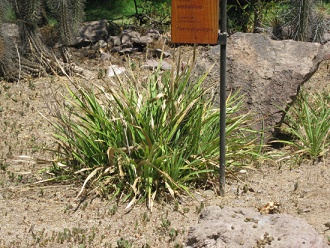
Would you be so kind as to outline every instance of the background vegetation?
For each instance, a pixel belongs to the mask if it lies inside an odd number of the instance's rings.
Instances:
[[[326,26],[325,17],[328,13],[330,4],[328,0],[290,0],[278,0],[274,1],[262,0],[256,1],[252,0],[250,1],[228,0],[228,26],[231,31],[252,32],[271,32],[274,38],[281,39],[292,39],[302,41],[306,41],[321,42],[323,33]]]
[[[86,21],[92,20],[103,19],[112,20],[121,19],[125,17],[135,16],[137,14],[146,14],[152,10],[154,16],[157,11],[160,16],[165,13],[161,13],[166,6],[167,9],[165,14],[170,15],[169,10],[170,10],[171,0],[156,0],[152,1],[148,0],[135,0],[137,1],[131,0],[113,1],[103,0],[99,0],[95,1],[86,1]]]

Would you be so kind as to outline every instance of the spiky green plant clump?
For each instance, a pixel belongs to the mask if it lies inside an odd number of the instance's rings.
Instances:
[[[205,76],[197,80],[191,78],[192,65],[183,69],[178,66],[178,70],[166,73],[159,70],[152,73],[144,83],[137,83],[133,76],[129,83],[124,83],[119,80],[120,85],[116,87],[112,86],[107,88],[97,87],[93,90],[84,88],[77,90],[68,88],[70,95],[68,107],[63,111],[58,113],[53,124],[57,130],[54,136],[61,145],[62,168],[72,175],[82,175],[85,179],[83,190],[87,185],[106,185],[106,189],[118,197],[126,196],[121,200],[131,199],[129,206],[139,199],[146,199],[150,208],[156,196],[168,193],[174,197],[179,192],[189,192],[189,188],[208,184],[217,180],[219,153],[219,109],[212,106],[210,98],[205,96],[209,91],[201,86]],[[247,115],[236,116],[235,112],[241,105],[232,95],[229,99],[228,124],[229,146],[233,145],[228,156],[230,160],[242,161],[244,156],[249,157],[255,149],[253,142],[255,137],[246,134],[251,132],[247,127]]]
[[[278,155],[266,152],[268,145],[263,142],[268,138],[264,136],[264,130],[256,130],[253,126],[258,122],[263,122],[263,120],[255,117],[255,114],[249,112],[243,111],[244,99],[244,95],[239,95],[239,90],[234,94],[229,96],[227,101],[226,110],[226,157],[228,169],[234,170],[243,166],[249,166],[251,167],[258,164],[261,164],[265,161],[271,160]]]
[[[287,125],[284,129],[285,132],[290,134],[294,137],[292,141],[286,141],[284,142],[296,148],[296,152],[304,155],[314,160],[322,157],[328,152],[330,144],[330,98],[329,94],[319,94],[315,93],[309,95],[305,92],[301,92],[294,105],[287,113],[286,119],[285,121]]]

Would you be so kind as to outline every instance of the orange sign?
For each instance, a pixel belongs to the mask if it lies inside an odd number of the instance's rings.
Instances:
[[[218,40],[219,6],[219,0],[172,0],[172,12],[171,39],[173,43],[182,43],[205,44],[217,44]]]

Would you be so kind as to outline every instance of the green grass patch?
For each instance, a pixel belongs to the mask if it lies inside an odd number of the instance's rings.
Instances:
[[[87,2],[87,4],[85,10],[86,20],[89,21],[104,19],[110,20],[120,18],[124,16],[133,15],[135,12],[134,0],[123,0],[121,1],[95,1]]]
[[[171,2],[168,0],[148,1],[146,0],[137,0],[135,5],[135,1],[131,0],[127,1],[103,1],[99,0],[99,1],[88,3],[85,9],[86,17],[86,21],[92,21],[97,20],[104,19],[115,22],[118,25],[124,28],[128,27],[137,29],[150,28],[154,28],[158,29],[161,33],[168,31],[171,19]]]
[[[85,178],[82,190],[87,187],[99,187],[124,201],[130,200],[129,207],[138,200],[146,200],[150,209],[157,197],[169,194],[173,197],[184,192],[190,194],[190,188],[216,185],[218,178],[219,150],[219,109],[213,106],[209,96],[210,90],[204,88],[203,83],[206,75],[198,79],[192,77],[193,64],[182,69],[180,60],[177,67],[170,72],[162,72],[159,68],[150,74],[143,82],[139,82],[132,73],[129,82],[122,82],[118,76],[118,86],[110,86],[106,88],[94,85],[94,90],[82,87],[77,90],[68,87],[69,94],[68,103],[64,109],[59,109],[52,123],[56,129],[54,136],[60,145],[60,162],[54,167],[59,175],[65,173],[74,177]],[[228,97],[228,118],[227,123],[228,145],[228,166],[231,170],[238,166],[250,165],[253,160],[262,156],[262,146],[258,141],[261,133],[253,131],[249,128],[249,123],[253,122],[249,114],[239,115],[242,105],[242,99],[235,94]]]
[[[327,154],[329,150],[330,140],[330,97],[329,93],[320,94],[316,93],[312,94],[308,94],[304,92],[301,92],[292,108],[287,113],[285,121],[286,125],[283,129],[284,132],[289,134],[293,137],[293,141],[286,141],[284,142],[296,148],[296,153],[300,154],[305,157],[311,158],[312,160],[319,159]]]
[[[154,17],[158,15],[160,19],[165,13],[170,15],[170,8],[171,2],[168,0],[160,0],[156,1],[138,0],[136,2],[137,4],[136,7],[133,0],[111,1],[104,1],[98,0],[100,1],[92,1],[87,3],[85,10],[86,16],[86,20],[89,21],[102,19],[115,20],[130,16],[136,14],[138,11],[138,14],[145,14],[150,17]]]

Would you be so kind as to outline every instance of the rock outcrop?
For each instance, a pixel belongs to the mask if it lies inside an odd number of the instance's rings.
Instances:
[[[330,43],[325,44],[301,42],[290,40],[277,41],[272,39],[265,34],[236,33],[228,38],[227,49],[227,91],[230,92],[239,90],[244,99],[246,110],[256,114],[259,121],[256,126],[257,129],[264,127],[267,133],[272,134],[276,132],[276,126],[282,124],[285,109],[292,104],[297,95],[301,86],[310,79],[313,74],[317,71],[319,65],[322,61],[330,59]],[[219,45],[212,48],[202,56],[201,62],[198,61],[199,71],[207,70],[213,63],[217,64],[211,72],[211,76],[215,79],[220,80],[219,69],[220,46]]]
[[[330,52],[330,46],[324,45],[317,43],[297,42],[292,40],[276,41],[263,34],[247,34],[237,33],[229,38],[227,62],[228,74],[227,80],[228,91],[241,89],[241,94],[245,95],[245,103],[250,110],[258,114],[264,120],[266,128],[273,132],[275,126],[281,122],[284,116],[283,111],[287,106],[287,104],[291,104],[295,98],[301,85],[305,83],[315,72],[320,64],[327,56]]]
[[[285,247],[290,248],[327,248],[328,246],[322,236],[315,231],[312,226],[302,219],[286,214],[282,214],[262,215],[258,212],[251,209],[235,208],[211,206],[204,209],[201,214],[198,224],[190,228],[186,245],[187,248],[192,248],[203,247],[207,248],[236,247],[264,247],[281,248]]]
[[[98,21],[95,21],[83,23],[82,24],[79,30],[79,35],[76,39],[74,46],[81,47],[89,45],[98,41],[106,39],[108,37],[107,20],[102,20]]]
[[[101,42],[100,46],[106,46],[110,52],[117,52],[120,54],[129,54],[135,52],[140,51],[149,44],[160,38],[160,34],[158,30],[154,29],[150,29],[145,32],[144,35],[136,31],[129,29],[123,30],[120,34],[116,35],[111,34],[108,30],[109,28],[109,24],[107,20],[102,20],[98,21],[95,21],[83,23],[79,31],[79,35],[76,39],[74,46],[79,47],[89,46]]]

